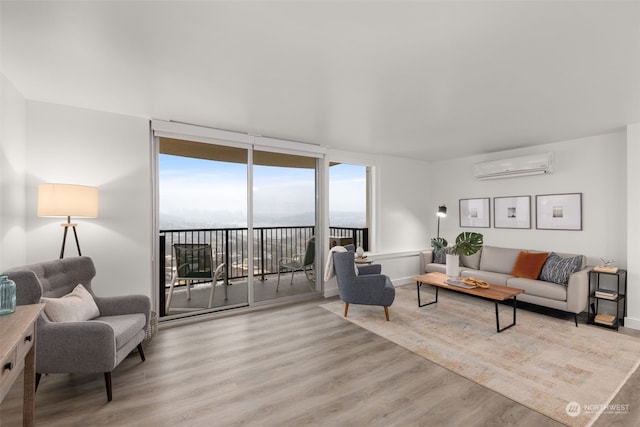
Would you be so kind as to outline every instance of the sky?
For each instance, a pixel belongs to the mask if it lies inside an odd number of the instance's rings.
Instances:
[[[192,228],[246,227],[247,197],[246,185],[247,168],[245,164],[215,161],[161,154],[159,158],[160,190],[160,229]],[[254,226],[294,225],[312,225],[314,216],[314,191],[315,175],[313,169],[273,167],[256,165],[254,169]],[[364,166],[340,164],[330,167],[330,225],[365,227],[366,195],[366,175]]]

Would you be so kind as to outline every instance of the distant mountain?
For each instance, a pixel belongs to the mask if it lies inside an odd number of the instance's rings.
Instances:
[[[211,212],[199,211],[197,212],[190,212],[183,215],[160,213],[159,224],[161,230],[214,228],[246,228],[247,224],[243,214],[238,212],[222,211]],[[256,214],[254,218],[254,227],[301,226],[313,226],[315,216],[313,212],[304,212],[306,213],[295,214],[275,217],[271,215]],[[361,228],[365,227],[364,212],[330,212],[330,225],[334,227],[346,227]]]

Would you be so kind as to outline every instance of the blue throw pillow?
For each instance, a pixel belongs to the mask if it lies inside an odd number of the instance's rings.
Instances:
[[[539,280],[551,282],[564,285],[568,285],[569,276],[573,273],[580,270],[582,263],[582,255],[570,258],[561,258],[557,253],[552,252],[548,257],[539,276]]]

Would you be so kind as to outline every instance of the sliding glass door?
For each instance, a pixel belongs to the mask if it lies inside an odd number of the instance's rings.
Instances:
[[[161,278],[162,315],[177,317],[247,305],[249,301],[249,276],[246,264],[249,252],[249,235],[247,225],[247,203],[248,149],[224,146],[224,145],[164,138],[160,138],[158,163],[159,167],[159,233],[164,274]]]
[[[244,135],[234,140],[235,134],[217,130],[232,139],[193,137],[158,131],[154,136],[157,158],[157,192],[156,197],[158,269],[157,307],[162,318],[170,319],[293,298],[315,294],[321,290],[318,279],[318,251],[327,249],[330,242],[317,241],[320,228],[318,224],[318,171],[322,155],[316,152],[306,156],[303,151],[286,148],[294,143]]]
[[[258,302],[305,294],[316,291],[316,226],[316,180],[317,160],[312,157],[254,150],[253,187],[254,269],[260,278],[254,282],[254,301]]]

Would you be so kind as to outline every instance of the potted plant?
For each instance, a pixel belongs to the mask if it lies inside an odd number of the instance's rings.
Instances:
[[[483,244],[483,236],[481,233],[473,232],[462,232],[457,237],[454,245],[448,248],[448,243],[445,239],[440,237],[431,239],[431,245],[434,249],[434,253],[437,251],[446,251],[446,272],[447,276],[457,276],[459,272],[459,255],[469,256],[474,254],[482,248]]]

